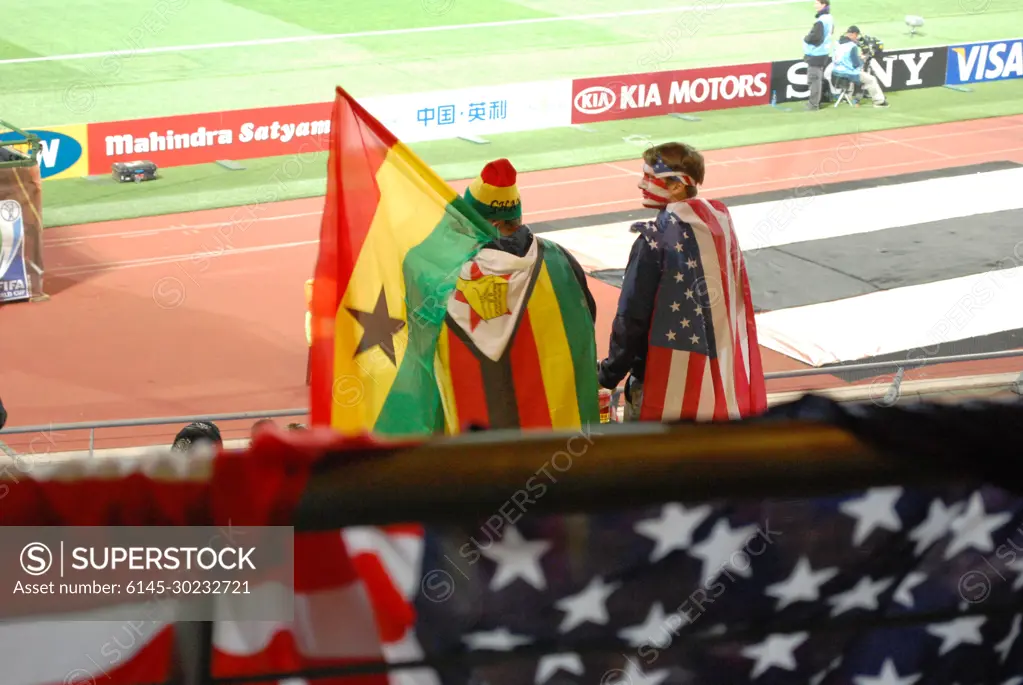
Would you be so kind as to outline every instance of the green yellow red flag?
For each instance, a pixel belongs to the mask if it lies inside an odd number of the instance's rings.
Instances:
[[[312,296],[310,405],[311,423],[351,435],[369,432],[391,435],[418,435],[444,430],[434,363],[442,324],[461,266],[499,234],[446,183],[344,90],[338,87],[332,117],[326,196]]]

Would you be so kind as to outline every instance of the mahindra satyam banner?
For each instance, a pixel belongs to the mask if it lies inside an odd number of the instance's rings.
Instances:
[[[87,125],[73,125],[26,129],[25,132],[37,136],[40,140],[40,149],[37,158],[42,180],[55,180],[85,176],[88,172]],[[0,142],[22,139],[20,134],[11,131],[0,134]],[[27,154],[28,146],[16,145],[15,148]]]
[[[1023,78],[1023,38],[1014,40],[986,42],[948,47],[947,58],[946,85],[954,85]]]
[[[114,162],[145,160],[166,167],[208,163],[220,160],[240,160],[328,150],[332,102],[270,108],[242,110],[92,124],[88,126],[89,173],[93,175],[108,174]]]
[[[889,92],[942,86],[945,82],[947,51],[946,46],[886,51],[870,62],[870,73],[876,76],[883,90]],[[772,67],[771,90],[778,103],[809,99],[808,70],[806,62],[800,59],[773,63]],[[832,65],[825,68],[824,78],[836,98],[839,91],[831,84]]]
[[[769,89],[771,64],[756,64],[582,79],[573,81],[572,96],[572,124],[579,124],[681,113],[714,110],[768,104],[770,96]]]

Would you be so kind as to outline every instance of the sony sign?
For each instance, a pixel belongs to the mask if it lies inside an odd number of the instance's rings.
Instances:
[[[880,58],[871,62],[870,71],[878,80],[883,90],[890,92],[943,85],[946,59],[946,48],[927,48],[884,52]],[[772,87],[778,102],[809,99],[808,75],[808,67],[805,61],[789,61],[773,64],[772,69]],[[838,92],[831,83],[832,67],[829,63],[824,72],[824,78],[833,95],[837,96]]]

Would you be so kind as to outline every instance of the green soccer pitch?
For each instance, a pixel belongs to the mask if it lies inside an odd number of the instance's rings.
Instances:
[[[556,0],[353,0],[334,3],[316,0],[92,0],[88,2],[34,0],[19,7],[17,26],[0,37],[0,83],[4,83],[2,115],[25,128],[332,100],[338,83],[358,97],[539,80],[670,69],[798,58],[814,13],[812,0],[589,0],[585,3]],[[473,176],[485,160],[507,153],[522,170],[633,158],[637,150],[621,138],[639,134],[656,139],[681,137],[707,149],[833,134],[854,130],[872,130],[1023,112],[1023,82],[982,83],[970,95],[943,89],[894,94],[891,111],[837,111],[814,119],[762,109],[707,113],[698,124],[660,117],[596,125],[592,133],[564,130],[493,136],[491,145],[473,146],[460,140],[418,144],[413,147],[446,178]],[[246,171],[227,171],[213,165],[166,170],[164,180],[139,186],[72,179],[46,182],[46,224],[51,225],[248,203],[273,172],[275,159],[245,161]],[[833,12],[839,30],[852,23],[883,39],[888,49],[1018,37],[1023,36],[1023,7],[1018,0],[833,0]],[[289,185],[291,197],[323,193],[323,166],[307,165],[306,176]],[[902,18],[909,13],[925,17],[923,35],[909,36]]]

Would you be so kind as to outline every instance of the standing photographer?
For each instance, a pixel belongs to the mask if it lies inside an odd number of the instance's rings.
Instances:
[[[877,78],[866,70],[859,48],[860,32],[857,26],[850,26],[846,32],[840,39],[836,49],[833,70],[833,75],[842,77],[862,86],[873,101],[875,107],[884,108],[889,106]]]
[[[810,91],[809,100],[806,106],[807,110],[819,110],[821,101],[824,69],[830,63],[831,43],[834,27],[833,19],[830,13],[830,0],[815,0],[816,14],[816,20],[810,31],[804,38],[804,57],[808,67],[808,83]]]

